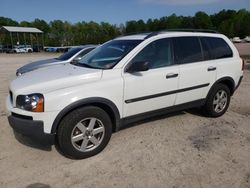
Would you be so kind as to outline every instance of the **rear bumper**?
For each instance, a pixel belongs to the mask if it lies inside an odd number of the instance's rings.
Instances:
[[[243,78],[243,76],[241,76],[234,90],[234,92],[237,90],[241,83]]]
[[[43,121],[34,120],[25,118],[26,117],[18,116],[11,115],[7,117],[10,125],[13,129],[15,131],[29,137],[33,140],[40,143],[41,144],[46,145],[50,145],[54,144],[54,141],[55,135],[51,134],[44,133],[44,128]]]

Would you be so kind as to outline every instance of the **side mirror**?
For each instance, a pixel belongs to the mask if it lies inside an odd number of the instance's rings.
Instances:
[[[134,62],[127,68],[126,72],[130,73],[139,72],[145,71],[149,70],[149,63],[147,61],[143,62],[141,61],[137,61],[139,62]]]

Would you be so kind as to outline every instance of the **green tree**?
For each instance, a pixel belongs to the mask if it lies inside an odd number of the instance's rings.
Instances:
[[[21,21],[19,25],[19,26],[24,27],[33,27],[31,23],[26,21]]]
[[[3,26],[18,26],[19,25],[17,21],[15,21],[9,18],[4,17],[0,17],[0,27]]]
[[[238,36],[242,38],[250,34],[250,14],[246,9],[243,9],[239,10],[234,18],[233,17],[234,23],[234,30],[237,35],[238,33],[237,37]]]
[[[214,29],[230,37],[238,36],[242,38],[250,35],[250,12],[244,8],[238,11],[232,10],[223,10],[212,15],[208,15],[204,12],[197,12],[194,17],[188,16],[178,16],[174,14],[156,19],[149,19],[145,22],[142,20],[133,20],[127,21],[125,25],[121,24],[118,26],[105,22],[97,23],[92,21],[88,22],[83,21],[73,24],[67,21],[55,20],[48,23],[45,20],[37,19],[31,22],[23,21],[19,23],[9,18],[4,17],[0,17],[0,26],[11,26],[34,27],[38,28],[44,32],[45,45],[61,46],[68,45],[72,45],[91,44],[89,43],[98,44],[103,43],[122,34],[134,33],[148,31],[156,31],[168,29],[190,28],[207,29]],[[5,34],[0,35],[1,42],[9,43],[9,35]],[[16,34],[12,37],[16,38]]]
[[[198,12],[197,12],[194,17],[194,24],[195,28],[202,29],[213,29],[213,27],[211,19],[205,12],[200,12],[202,11]]]
[[[183,17],[178,17],[174,14],[170,15],[172,16],[167,17],[166,23],[166,27],[167,29],[180,28],[182,27],[182,21]]]
[[[133,20],[132,21],[128,21],[126,24],[126,29],[125,30],[127,34],[130,33],[137,32],[137,22]]]
[[[235,17],[237,12],[233,10],[224,10],[224,9],[218,13],[214,13],[216,14],[210,16],[212,23],[213,24],[215,28],[219,28],[220,27],[222,22],[229,21],[231,20],[232,21],[234,17]]]

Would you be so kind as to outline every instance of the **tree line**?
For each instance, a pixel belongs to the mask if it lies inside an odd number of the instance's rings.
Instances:
[[[0,17],[0,26],[11,26],[34,27],[38,28],[44,32],[44,44],[50,46],[82,45],[85,44],[100,44],[117,36],[132,33],[152,31],[159,31],[169,29],[184,28],[191,29],[208,29],[215,30],[226,35],[231,38],[237,36],[243,38],[246,36],[250,36],[250,13],[247,9],[242,9],[237,11],[233,10],[223,10],[217,13],[210,15],[200,11],[193,16],[178,16],[174,14],[156,19],[148,19],[147,21],[141,20],[131,20],[126,22],[126,24],[115,25],[105,22],[97,23],[93,21],[87,22],[83,21],[75,23],[74,24],[67,21],[56,20],[49,22],[49,23],[41,19],[36,19],[32,22],[24,21],[18,22],[9,18],[4,17]],[[10,40],[6,36],[4,40]]]

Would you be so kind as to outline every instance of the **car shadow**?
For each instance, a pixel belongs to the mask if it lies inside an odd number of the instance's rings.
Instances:
[[[207,114],[204,114],[204,111],[201,109],[203,108],[190,108],[192,109],[187,109],[186,112],[190,114],[202,117],[209,117],[205,115]]]
[[[119,130],[120,131],[130,128],[146,123],[159,120],[164,119],[175,116],[180,116],[188,113],[191,114],[198,116],[204,117],[204,114],[203,114],[201,109],[199,108],[194,108],[183,111],[180,111],[168,113],[163,115],[156,116],[147,118],[146,116],[145,119],[137,121],[131,123],[127,123],[121,126]],[[17,132],[13,131],[16,139],[18,142],[29,147],[45,151],[51,151],[52,149],[52,145],[46,145],[39,143],[32,139],[28,137]],[[66,154],[62,153],[60,149],[58,144],[55,138],[55,142],[54,144],[55,148],[60,154],[64,155]]]
[[[17,132],[13,131],[14,133],[14,135],[17,141],[22,144],[27,146],[30,147],[41,150],[46,151],[50,151],[52,150],[52,146],[50,145],[44,145],[37,142],[33,140],[28,137]]]
[[[25,187],[28,188],[51,188],[51,186],[47,184],[39,183],[35,183],[31,184]]]
[[[178,112],[173,112],[162,115],[151,117],[147,118],[146,116],[145,119],[137,121],[131,123],[127,123],[121,126],[119,130],[120,131],[121,131],[125,129],[131,128],[145,123],[149,123],[150,122],[159,120],[175,116],[178,116],[186,114],[186,111],[176,111]]]

